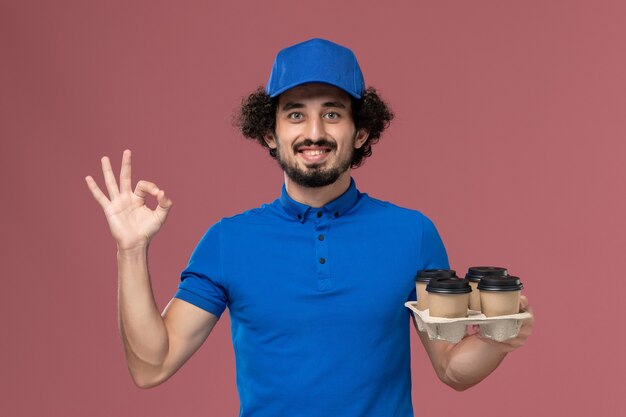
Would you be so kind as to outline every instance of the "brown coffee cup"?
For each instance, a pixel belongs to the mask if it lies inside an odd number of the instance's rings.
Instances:
[[[418,271],[415,277],[417,300],[417,309],[422,311],[429,308],[428,297],[428,293],[426,290],[427,285],[431,279],[448,278],[457,278],[455,270],[439,269],[427,269]]]
[[[469,300],[469,296],[472,290],[468,280],[456,278],[441,278],[437,279],[431,279],[426,288],[428,293],[429,313],[430,317],[439,317],[454,318],[467,317]]]
[[[521,291],[523,286],[518,277],[510,276],[505,276],[501,277],[483,277],[480,281],[477,286],[480,296],[482,313],[489,317],[515,314],[519,313],[519,306]]]
[[[469,308],[476,311],[481,311],[481,307],[479,291],[477,289],[478,284],[483,277],[488,276],[507,276],[508,272],[506,268],[490,266],[475,266],[469,268],[465,278],[469,280],[473,291],[470,293]]]

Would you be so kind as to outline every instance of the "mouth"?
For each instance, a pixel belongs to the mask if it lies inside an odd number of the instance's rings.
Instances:
[[[297,149],[297,153],[305,162],[310,163],[319,163],[323,161],[327,158],[330,153],[332,149],[330,147],[322,146],[302,146]]]

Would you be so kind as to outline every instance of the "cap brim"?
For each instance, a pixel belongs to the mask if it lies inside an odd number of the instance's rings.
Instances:
[[[272,98],[276,97],[279,95],[288,90],[304,84],[315,83],[321,83],[333,86],[345,92],[349,95],[357,99],[361,99],[362,95],[349,91],[336,84],[337,83],[330,82],[326,80],[312,79],[313,80],[301,81],[285,86],[269,95]]]

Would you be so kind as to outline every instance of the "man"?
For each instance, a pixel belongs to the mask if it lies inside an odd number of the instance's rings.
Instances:
[[[153,183],[140,180],[132,193],[130,151],[123,154],[119,191],[107,156],[101,159],[110,201],[90,177],[86,178],[89,188],[104,210],[118,249],[120,326],[128,367],[137,386],[154,387],[169,378],[202,344],[225,309],[229,309],[237,367],[237,384],[241,402],[241,416],[412,416],[409,335],[409,312],[402,304],[415,297],[413,276],[418,269],[449,267],[445,248],[432,222],[417,211],[402,208],[360,193],[350,175],[351,169],[360,165],[394,115],[373,89],[366,89],[356,58],[349,49],[322,39],[313,39],[282,50],[276,58],[266,90],[257,90],[242,103],[239,125],[244,135],[267,147],[286,174],[281,197],[272,203],[222,220],[211,227],[197,245],[182,276],[178,292],[160,316],[150,288],[147,260],[148,244],[165,221],[173,202]],[[494,370],[508,352],[524,344],[533,322],[526,322],[517,338],[501,343],[470,335],[457,344],[430,340],[422,332],[419,336],[441,381],[460,391],[476,384]],[[153,212],[144,205],[149,194],[156,197],[159,205]],[[520,308],[529,309],[525,297]]]

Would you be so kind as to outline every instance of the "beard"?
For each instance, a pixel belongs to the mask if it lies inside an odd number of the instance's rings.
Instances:
[[[322,187],[332,184],[345,172],[350,168],[354,153],[354,144],[356,136],[356,131],[349,146],[350,151],[344,158],[337,160],[334,166],[326,167],[322,164],[317,164],[313,166],[302,168],[298,166],[296,161],[290,162],[282,155],[282,149],[279,144],[280,142],[276,137],[276,158],[278,163],[289,179],[301,186],[312,188]],[[335,143],[324,139],[313,141],[308,139],[294,145],[292,150],[296,155],[298,147],[317,145],[327,147],[333,152],[337,147]]]

